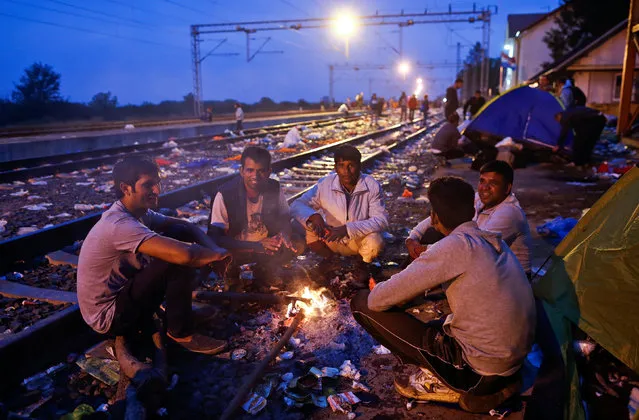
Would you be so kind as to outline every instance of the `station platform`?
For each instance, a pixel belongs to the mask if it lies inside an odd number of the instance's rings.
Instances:
[[[86,131],[19,137],[0,138],[0,163],[14,160],[34,158],[105,149],[138,144],[158,143],[167,142],[171,137],[179,138],[221,134],[225,129],[235,129],[235,119],[221,121],[186,124],[167,125],[159,127],[145,127],[126,130],[124,128],[101,131]],[[338,112],[311,112],[300,114],[252,118],[248,115],[243,124],[243,129],[248,129],[268,125],[282,124],[313,119],[327,119],[339,116]]]

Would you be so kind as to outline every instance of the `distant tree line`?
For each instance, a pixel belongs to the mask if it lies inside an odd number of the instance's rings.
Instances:
[[[0,126],[23,124],[31,124],[86,120],[107,121],[193,117],[193,94],[189,93],[183,97],[183,101],[163,101],[157,104],[144,102],[140,105],[119,105],[118,98],[110,92],[97,92],[89,103],[72,102],[62,97],[60,91],[61,75],[54,70],[52,66],[40,63],[34,63],[25,70],[11,95],[11,99],[0,99]],[[318,103],[313,104],[301,99],[296,102],[290,101],[276,102],[266,96],[255,104],[241,104],[245,112],[294,110],[301,107],[305,109],[320,108]],[[228,99],[221,101],[203,101],[203,111],[210,107],[214,114],[225,114],[234,112],[235,99]]]

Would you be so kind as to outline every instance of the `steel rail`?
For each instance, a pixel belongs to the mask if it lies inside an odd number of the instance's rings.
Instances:
[[[113,163],[125,156],[141,155],[151,153],[161,154],[170,151],[173,147],[163,147],[164,141],[144,144],[124,146],[114,148],[45,157],[31,158],[0,163],[0,183],[18,181],[50,175],[62,172],[69,172],[80,169],[95,167],[105,164]],[[335,119],[302,121],[291,123],[262,127],[255,129],[254,133],[235,137],[226,137],[222,140],[212,141],[211,137],[219,134],[206,135],[191,137],[187,137],[175,140],[179,148],[192,149],[205,145],[213,147],[249,138],[254,137],[264,130],[269,134],[281,134],[293,127],[302,124],[312,124],[316,127],[321,127],[337,123],[341,121],[351,121],[361,118],[358,116],[346,118],[340,117]]]

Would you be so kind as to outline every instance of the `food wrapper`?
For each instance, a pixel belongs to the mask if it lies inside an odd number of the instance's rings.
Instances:
[[[351,406],[360,402],[360,399],[351,392],[347,392],[339,394],[334,394],[327,397],[328,404],[329,404],[333,412],[348,413],[352,411]]]
[[[266,406],[267,402],[265,398],[254,393],[253,392],[242,406],[243,409],[248,413],[252,415],[256,414],[260,411]]]

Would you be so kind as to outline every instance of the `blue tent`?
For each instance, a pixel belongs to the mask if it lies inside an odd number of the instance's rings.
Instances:
[[[555,114],[565,109],[558,98],[545,91],[525,86],[521,86],[510,90],[488,102],[464,130],[464,133],[468,131],[475,131],[496,136],[503,138],[510,137],[517,141],[551,147],[556,145],[560,134],[560,125],[554,118]],[[570,146],[572,142],[572,131],[564,145]]]

